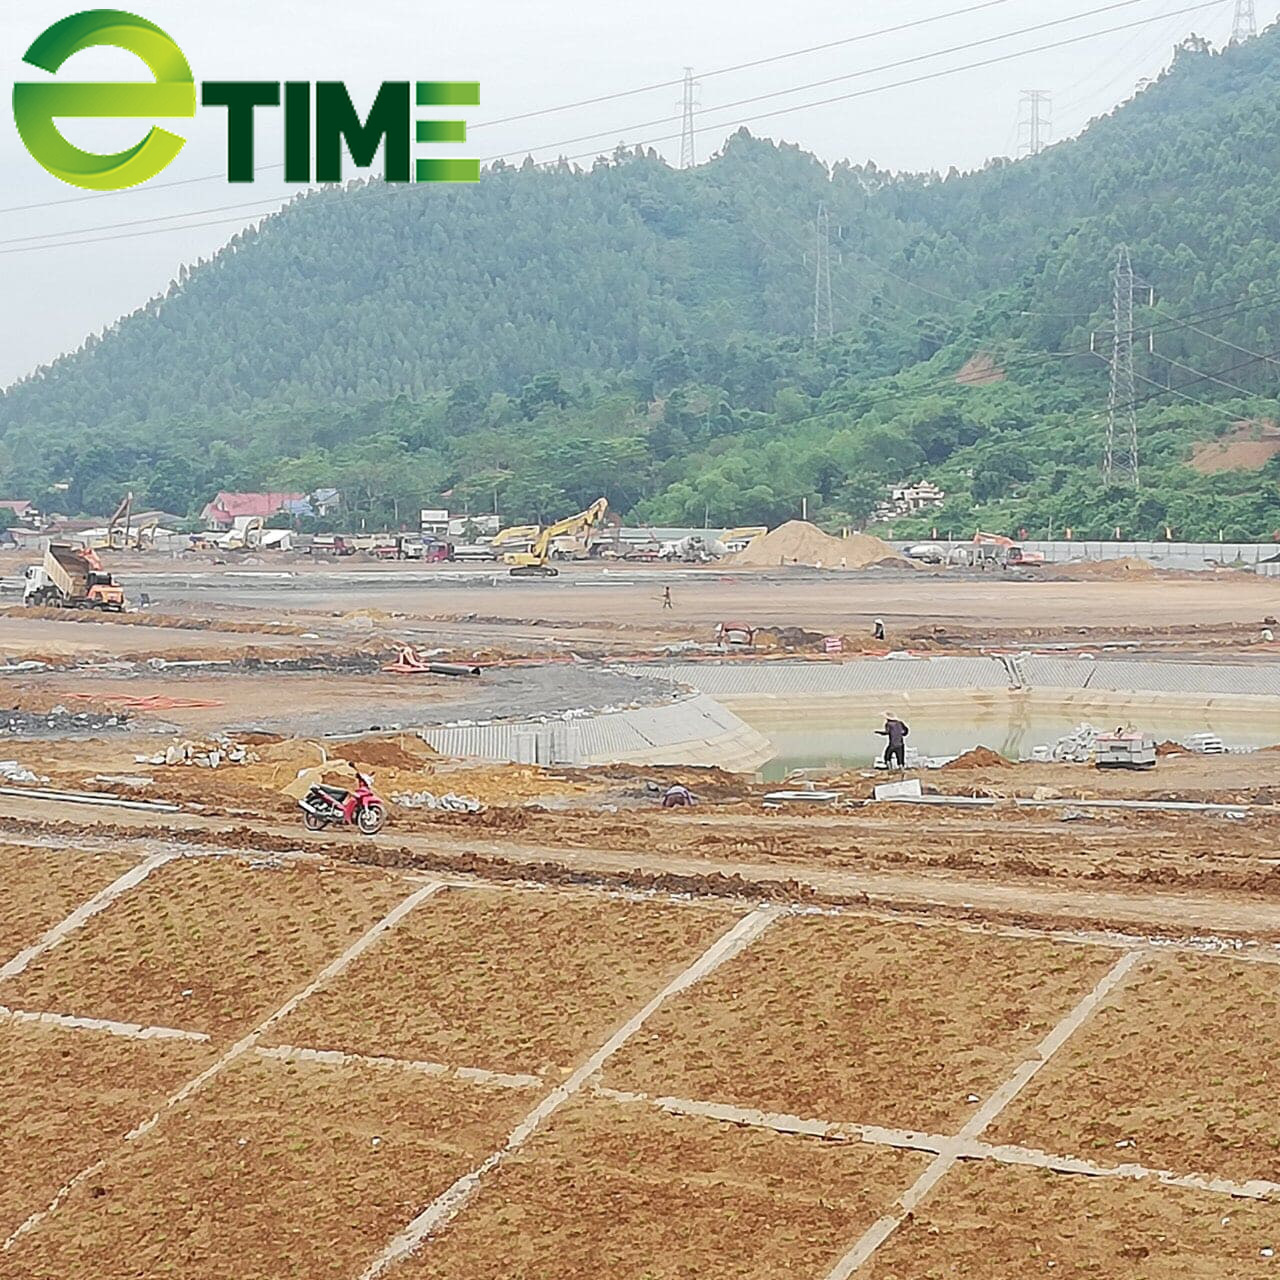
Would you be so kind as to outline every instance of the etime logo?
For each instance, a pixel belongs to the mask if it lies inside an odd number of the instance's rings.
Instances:
[[[256,110],[284,107],[284,174],[287,182],[341,182],[343,145],[357,168],[370,168],[383,148],[383,175],[388,182],[474,182],[479,180],[479,160],[442,157],[412,158],[412,144],[465,142],[466,124],[459,120],[414,120],[413,107],[465,107],[479,104],[479,83],[447,81],[383,82],[364,120],[341,81],[225,81],[201,83],[199,105],[227,111],[227,178],[230,183],[252,183],[255,177]],[[193,118],[197,109],[197,87],[187,57],[166,33],[146,19],[123,11],[103,9],[71,14],[44,31],[24,54],[24,62],[53,75],[77,52],[94,47],[119,47],[140,59],[152,74],[152,82],[19,82],[13,92],[14,120],[27,151],[46,170],[66,183],[96,191],[123,189],[149,181],[169,165],[185,146],[185,138],[154,123],[138,144],[113,154],[92,153],[67,141],[54,121],[72,117],[166,119]]]

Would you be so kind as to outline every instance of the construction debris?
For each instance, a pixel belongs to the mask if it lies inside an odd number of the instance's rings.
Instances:
[[[1095,755],[1097,740],[1103,731],[1083,721],[1067,734],[1053,742],[1034,747],[1031,756],[1032,761],[1044,763],[1050,762],[1087,764],[1092,762]]]
[[[38,776],[33,772],[23,767],[15,760],[0,761],[0,778],[14,782],[46,782],[50,780],[46,777]]]
[[[203,767],[216,769],[223,765],[247,765],[257,763],[260,757],[253,749],[224,735],[216,735],[210,741],[184,741],[172,743],[164,752],[151,755],[138,755],[134,757],[135,763],[172,767]]]
[[[21,737],[34,737],[46,735],[61,735],[122,729],[126,727],[128,717],[97,712],[73,712],[62,706],[55,706],[46,712],[28,711],[15,708],[7,712],[0,712],[0,733]]]
[[[411,644],[400,647],[395,661],[384,665],[382,670],[389,673],[404,674],[431,674],[458,677],[479,677],[482,671],[481,666],[433,661],[432,658],[446,651],[441,649],[424,651],[415,649]]]
[[[1097,759],[1099,739],[1114,738],[1113,732],[1101,730],[1087,723],[1082,723],[1067,734],[1051,743],[1038,745],[1033,749],[1030,759],[1042,763],[1092,763]],[[1217,734],[1209,732],[1192,733],[1178,742],[1167,741],[1158,745],[1151,738],[1149,750],[1157,756],[1176,754],[1180,749],[1198,755],[1247,754],[1254,752],[1255,748],[1227,746]]]
[[[421,791],[415,793],[391,795],[391,801],[397,805],[406,808],[420,808],[435,811],[473,814],[483,812],[485,807],[480,801],[472,797],[459,796],[453,792],[438,796],[429,791]]]
[[[919,779],[913,779],[897,782],[877,785],[874,789],[874,800],[879,801],[892,801],[920,799],[923,795],[923,790]]]

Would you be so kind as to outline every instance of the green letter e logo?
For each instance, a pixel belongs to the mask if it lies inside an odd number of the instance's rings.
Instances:
[[[184,139],[154,125],[140,144],[120,152],[106,155],[87,152],[67,142],[54,124],[55,117],[193,117],[197,106],[191,69],[181,50],[162,30],[140,17],[122,11],[105,9],[82,12],[61,20],[39,36],[26,53],[23,61],[55,74],[74,53],[96,46],[119,47],[139,57],[155,76],[155,83],[15,83],[13,98],[16,126],[31,156],[51,174],[72,185],[98,191],[122,189],[145,182],[167,167],[186,143]]]

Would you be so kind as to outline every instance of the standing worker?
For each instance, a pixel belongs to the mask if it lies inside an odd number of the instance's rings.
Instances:
[[[886,639],[885,625],[882,619],[877,617],[874,621],[873,628],[873,638],[878,641],[882,641]]]
[[[664,587],[662,602],[662,609],[667,610],[673,608],[672,595],[670,585]]]
[[[905,740],[910,731],[907,725],[900,719],[885,710],[884,715],[884,728],[876,731],[877,735],[887,737],[887,743],[884,755],[884,766],[890,769],[896,759],[897,769],[901,772],[905,771]]]

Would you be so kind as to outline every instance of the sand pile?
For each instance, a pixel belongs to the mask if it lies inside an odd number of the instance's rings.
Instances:
[[[770,567],[782,564],[794,564],[810,566],[864,568],[883,563],[910,563],[886,543],[866,534],[856,534],[844,539],[832,537],[807,521],[790,521],[753,540],[744,550],[729,558],[729,563],[746,567]]]
[[[943,766],[944,771],[956,771],[1011,767],[1011,762],[996,752],[984,746],[978,746],[963,754]]]
[[[1133,557],[1122,557],[1113,560],[1091,561],[1065,565],[1054,571],[1054,577],[1069,580],[1121,580],[1158,577],[1163,572],[1148,561]]]

